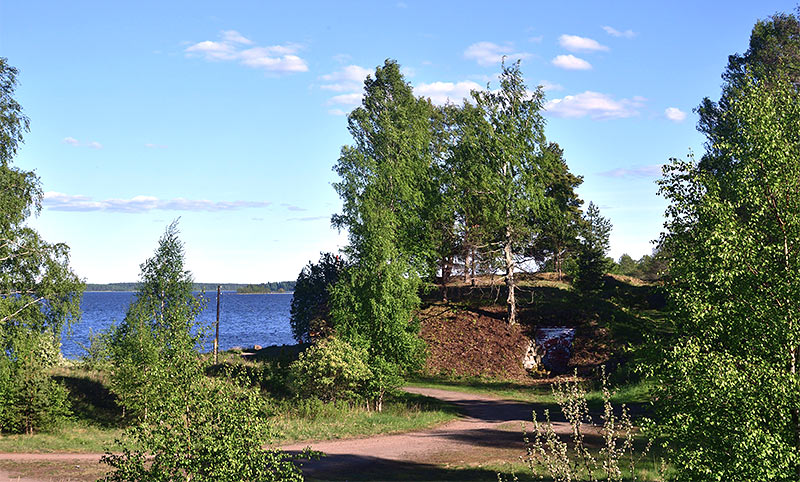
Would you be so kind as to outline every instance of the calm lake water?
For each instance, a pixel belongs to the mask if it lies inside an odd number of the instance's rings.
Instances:
[[[256,344],[264,346],[295,343],[292,337],[289,319],[292,294],[237,294],[233,292],[223,292],[221,297],[219,342],[221,350],[237,347],[247,347]],[[96,333],[123,319],[127,309],[134,296],[134,292],[85,292],[81,303],[82,319],[79,323],[73,326],[71,335],[65,330],[62,337],[62,351],[65,357],[73,359],[81,357],[85,353],[81,345],[88,346],[89,332]],[[205,348],[209,352],[213,346],[213,326],[216,316],[216,292],[204,294],[207,301],[206,307],[196,320],[200,323],[211,327]]]

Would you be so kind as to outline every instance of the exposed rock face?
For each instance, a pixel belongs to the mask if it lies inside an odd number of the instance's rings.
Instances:
[[[523,368],[529,372],[534,372],[539,370],[542,361],[541,356],[537,353],[536,344],[532,339],[528,344],[523,360],[522,364]]]
[[[530,372],[544,369],[554,373],[566,373],[572,352],[572,342],[575,336],[575,329],[566,327],[549,327],[535,329],[535,340],[531,341],[523,361],[523,367]]]

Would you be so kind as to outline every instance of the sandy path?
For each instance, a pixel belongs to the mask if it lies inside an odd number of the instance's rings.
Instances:
[[[461,464],[495,460],[514,460],[524,452],[522,437],[522,422],[531,422],[533,405],[488,396],[436,389],[415,387],[405,389],[410,392],[436,398],[457,406],[464,416],[437,428],[399,434],[285,445],[281,449],[295,452],[309,446],[326,454],[323,459],[305,463],[304,473],[318,478],[333,477],[369,471],[381,472],[412,469],[418,470],[443,464]],[[69,463],[98,461],[103,454],[38,453],[2,453],[0,460],[27,461],[62,461]],[[0,470],[0,482],[10,480],[25,482],[26,479],[9,478],[9,474]],[[568,430],[564,423],[556,423],[557,429]]]
[[[308,446],[327,454],[322,460],[305,463],[304,473],[318,478],[337,477],[369,471],[378,473],[395,470],[400,471],[432,469],[436,465],[475,463],[497,460],[512,461],[524,453],[522,425],[525,421],[530,429],[534,405],[481,395],[426,388],[406,388],[407,391],[443,400],[459,407],[464,416],[437,428],[421,431],[356,439],[337,440],[287,445],[280,448],[294,452]],[[554,422],[557,432],[570,431],[564,422]]]

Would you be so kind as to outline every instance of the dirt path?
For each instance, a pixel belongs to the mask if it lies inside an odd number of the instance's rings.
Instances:
[[[279,448],[294,452],[309,446],[326,454],[323,459],[306,463],[303,470],[306,475],[316,478],[331,479],[353,479],[370,480],[370,473],[382,478],[395,472],[424,474],[432,479],[448,479],[446,467],[450,465],[468,465],[496,461],[513,461],[523,454],[522,423],[531,421],[533,405],[481,395],[426,388],[406,388],[410,392],[435,398],[451,403],[459,408],[465,416],[434,429],[389,435],[286,445]],[[102,454],[0,453],[0,482],[9,481],[32,482],[36,481],[67,480],[57,476],[32,479],[17,478],[10,470],[9,464],[30,462],[57,463],[68,466],[96,464]],[[568,430],[565,424],[556,423],[561,430]],[[71,480],[86,480],[77,475]],[[36,477],[47,474],[39,472]]]
[[[473,465],[496,461],[516,461],[524,452],[522,425],[526,421],[529,428],[534,405],[481,395],[426,388],[407,388],[407,391],[443,400],[458,407],[465,416],[437,428],[421,431],[356,439],[326,441],[307,444],[294,444],[280,447],[289,451],[298,451],[308,445],[326,454],[323,459],[306,463],[304,473],[316,478],[351,479],[368,478],[370,473],[385,475],[397,471],[429,474],[433,476],[449,465]],[[555,422],[556,430],[568,432],[569,428],[565,423]]]

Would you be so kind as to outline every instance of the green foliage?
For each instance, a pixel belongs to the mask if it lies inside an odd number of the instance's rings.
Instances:
[[[59,341],[62,329],[79,318],[79,304],[83,285],[69,267],[68,248],[65,244],[50,244],[41,239],[36,231],[25,225],[26,218],[40,210],[42,194],[39,180],[33,172],[24,171],[9,165],[29,127],[29,121],[13,97],[18,70],[9,66],[5,58],[0,58],[0,393],[0,431],[23,431],[29,434],[35,430],[53,428],[68,410],[64,389],[50,379],[48,371],[60,358]]]
[[[266,408],[258,390],[251,388],[252,380],[248,378],[238,385],[205,376],[204,361],[196,350],[200,336],[195,333],[194,318],[202,307],[200,300],[193,296],[191,274],[185,270],[183,245],[178,238],[177,226],[174,221],[167,228],[154,255],[141,265],[141,284],[135,300],[130,307],[123,322],[112,331],[110,345],[112,364],[111,387],[125,407],[137,415],[137,423],[126,432],[121,454],[107,454],[102,460],[115,470],[105,479],[110,481],[233,480],[303,480],[300,471],[286,454],[262,448],[271,439],[271,432],[266,425]]]
[[[7,339],[6,355],[0,358],[0,427],[4,432],[32,434],[35,430],[47,430],[57,428],[70,413],[68,393],[64,386],[52,379],[49,370],[52,366],[52,353],[58,351],[58,345],[51,333],[42,333],[27,329],[18,329]]]
[[[290,312],[290,322],[294,338],[299,342],[311,341],[329,335],[331,331],[330,320],[330,289],[335,285],[346,265],[342,257],[329,253],[322,253],[319,260],[316,264],[311,262],[302,269],[296,281]]]
[[[365,92],[362,106],[355,109],[348,118],[350,132],[356,144],[343,147],[335,170],[342,180],[334,185],[343,202],[343,213],[333,216],[333,225],[347,229],[350,243],[345,250],[352,264],[342,275],[331,291],[330,312],[336,334],[352,345],[368,350],[370,367],[376,359],[397,365],[402,370],[413,370],[421,365],[424,353],[413,313],[419,304],[420,275],[428,271],[433,250],[426,221],[429,203],[438,188],[432,179],[431,119],[435,112],[430,102],[415,98],[410,85],[406,83],[396,62],[389,60],[364,82]]]
[[[540,218],[530,220],[531,224],[538,227],[537,234],[534,239],[534,243],[526,250],[526,254],[532,255],[538,262],[549,261],[554,271],[559,274],[559,280],[564,273],[572,274],[572,263],[566,260],[571,259],[578,246],[578,238],[582,223],[580,208],[583,202],[577,195],[575,191],[583,182],[582,177],[573,175],[569,170],[563,155],[563,151],[558,144],[550,142],[544,150],[544,155],[552,157],[547,163],[551,168],[545,172],[549,179],[546,195],[551,200],[553,209],[541,213]]]
[[[366,394],[369,381],[373,378],[373,373],[366,364],[367,354],[366,349],[353,347],[348,343],[334,336],[322,340],[301,354],[298,359],[290,366],[292,385],[299,395],[304,398],[317,398],[322,401],[345,400],[356,400],[361,398]]]
[[[611,224],[609,220],[600,215],[599,209],[594,203],[590,202],[585,213],[584,222],[580,230],[581,236],[576,261],[577,272],[573,284],[582,292],[591,293],[602,289],[603,278],[612,268],[612,261],[605,256],[609,248],[609,237],[611,230]]]
[[[555,482],[586,481],[610,481],[637,480],[637,466],[650,450],[650,441],[641,449],[634,444],[636,431],[629,411],[623,403],[621,409],[615,409],[612,404],[612,393],[608,386],[607,378],[604,370],[601,380],[602,413],[599,424],[594,421],[589,409],[586,391],[581,382],[576,380],[561,381],[553,387],[553,394],[570,429],[569,434],[558,432],[547,409],[544,410],[544,424],[539,421],[534,410],[533,432],[525,437],[527,455],[522,458],[534,473],[548,474]],[[588,439],[588,426],[597,427],[601,444],[598,451]],[[571,441],[564,441],[567,435]]]
[[[674,303],[676,343],[665,352],[663,363],[657,367],[661,435],[666,439],[681,481],[796,480],[800,477],[800,378],[797,373],[800,338],[800,244],[800,190],[796,189],[800,171],[800,95],[790,73],[779,71],[769,77],[753,66],[753,72],[725,86],[723,108],[717,112],[719,129],[709,136],[710,148],[700,163],[674,160],[665,169],[665,178],[660,181],[661,193],[669,199],[667,234],[661,242],[670,254],[670,296]]]
[[[269,282],[257,284],[250,284],[237,288],[236,292],[240,294],[276,293],[291,292],[295,290],[295,281],[280,281],[278,282]]]
[[[661,279],[667,275],[667,271],[668,255],[663,251],[662,247],[656,247],[651,255],[644,255],[639,260],[635,260],[627,254],[623,254],[611,267],[613,273],[639,278],[648,281],[656,281]]]
[[[263,481],[303,481],[302,473],[287,453],[265,448],[271,439],[272,431],[265,421],[267,417],[266,406],[257,391],[241,388],[224,381],[197,376],[185,380],[190,384],[175,392],[164,394],[153,409],[150,421],[136,426],[127,432],[127,446],[140,447],[133,450],[126,448],[119,454],[106,453],[102,461],[116,470],[103,480],[111,481],[171,481],[175,480],[224,481],[256,480]]]
[[[111,330],[109,350],[112,364],[111,387],[129,414],[146,417],[148,410],[164,392],[174,389],[176,381],[164,377],[170,366],[187,357],[196,357],[194,349],[199,340],[198,335],[192,333],[194,326],[194,318],[202,309],[201,300],[193,295],[191,274],[183,268],[184,253],[182,244],[178,238],[177,223],[173,222],[167,228],[154,255],[141,265],[141,281],[135,300],[130,306],[122,323]]]
[[[579,201],[574,194],[574,188],[581,183],[579,178],[570,174],[563,159],[563,153],[557,145],[545,143],[543,112],[544,92],[539,88],[528,92],[518,62],[510,66],[503,65],[499,90],[473,91],[474,107],[465,103],[457,117],[456,138],[449,163],[456,178],[453,182],[459,213],[457,218],[462,225],[467,247],[483,246],[483,256],[491,260],[490,272],[504,267],[507,288],[508,322],[516,323],[515,273],[519,260],[525,257],[544,257],[546,251],[557,251],[562,257],[569,242],[571,222]]]

